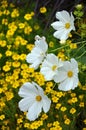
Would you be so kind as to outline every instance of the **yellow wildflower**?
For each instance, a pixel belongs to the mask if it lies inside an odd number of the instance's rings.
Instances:
[[[23,23],[19,23],[18,25],[20,29],[23,29],[25,26],[25,24]]]
[[[29,14],[25,14],[24,18],[27,20],[28,20],[32,19],[32,15],[28,13]]]
[[[46,13],[47,11],[46,7],[41,7],[40,9],[40,13]]]
[[[11,17],[14,18],[19,16],[19,12],[18,9],[14,9],[12,13],[11,12]]]
[[[9,65],[4,65],[3,68],[4,71],[6,72],[10,70],[10,69]]]
[[[12,92],[8,91],[6,92],[5,93],[7,101],[11,100],[14,96],[14,94]]]
[[[3,120],[5,117],[5,115],[0,115],[0,120]]]
[[[76,110],[75,108],[71,108],[70,111],[71,114],[73,114],[77,111]]]
[[[66,125],[69,125],[71,121],[69,121],[71,120],[67,118],[64,122]]]
[[[66,112],[67,108],[63,106],[59,109],[64,112],[65,110]]]
[[[25,34],[29,34],[33,31],[32,30],[31,26],[28,26],[24,28],[24,32]]]

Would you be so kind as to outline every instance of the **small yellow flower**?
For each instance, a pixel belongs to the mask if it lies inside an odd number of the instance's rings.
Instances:
[[[56,122],[53,122],[53,126],[58,126],[60,123],[58,121],[54,121]]]
[[[71,43],[70,46],[71,49],[76,49],[77,48],[77,44],[73,43]]]
[[[12,54],[12,52],[8,50],[5,52],[6,56],[11,56]]]
[[[72,103],[76,103],[78,101],[77,97],[74,97],[70,100],[72,100]]]
[[[10,67],[8,65],[4,65],[6,66],[3,66],[3,70],[6,72],[10,70]]]
[[[41,120],[45,120],[49,117],[48,116],[46,113],[42,115]]]
[[[29,52],[30,51],[33,49],[34,45],[29,43],[26,47],[28,50],[29,48]]]
[[[1,47],[5,47],[6,45],[6,41],[4,40],[0,40],[0,45]]]
[[[14,62],[13,62],[12,66],[16,68],[20,66],[20,62],[16,61]]]
[[[37,24],[35,26],[34,24],[34,29],[37,30],[41,27]]]
[[[86,128],[81,129],[84,130],[86,130]]]
[[[26,128],[30,128],[30,124],[28,123],[24,123],[24,127]]]
[[[32,15],[28,13],[29,14],[25,14],[24,18],[27,20],[28,20],[32,19]]]
[[[54,47],[54,42],[50,41],[49,43],[49,47]]]
[[[77,111],[76,110],[75,108],[71,108],[70,111],[71,114],[73,114]]]
[[[61,103],[57,103],[55,108],[58,109],[61,107]]]
[[[19,12],[18,9],[14,9],[12,13],[11,12],[11,17],[14,18],[19,16]]]
[[[53,96],[52,99],[53,102],[56,103],[58,102],[59,98],[55,96]]]
[[[11,100],[14,96],[14,94],[13,93],[9,91],[8,93],[8,91],[6,92],[5,93],[7,101]]]
[[[33,31],[32,30],[31,26],[28,26],[24,28],[24,32],[25,34],[29,34]]]
[[[17,123],[19,124],[23,122],[22,118],[18,118],[20,119],[17,119]]]
[[[8,10],[4,10],[3,14],[8,15],[10,14],[10,11]]]
[[[58,54],[58,57],[62,59],[60,60],[65,60],[66,57],[65,56],[64,52],[60,51]]]
[[[65,110],[66,112],[67,108],[63,106],[59,109],[64,112]]]
[[[0,52],[0,60],[2,56],[2,55]]]
[[[21,39],[21,45],[26,45],[28,41],[27,40]]]
[[[25,26],[25,24],[23,23],[19,23],[18,25],[20,29],[23,29]]]
[[[41,7],[40,9],[40,13],[46,13],[47,11],[46,7]]]
[[[12,59],[15,60],[19,60],[20,56],[16,53],[15,52],[12,56]]]
[[[14,31],[11,29],[7,31],[6,38],[7,38],[14,35]]]
[[[49,129],[52,125],[52,123],[48,123],[47,126]]]
[[[5,115],[0,115],[0,120],[3,120],[5,117]]]
[[[8,23],[8,19],[2,19],[2,24],[7,25]]]
[[[26,54],[21,54],[20,56],[20,60],[25,60],[26,58]]]
[[[0,88],[0,95],[3,91],[2,88]],[[0,101],[0,103],[1,103],[1,102]]]
[[[0,11],[0,16],[2,16],[2,14],[3,14],[1,10]]]
[[[82,122],[84,122],[85,125],[86,123],[86,119]]]
[[[84,107],[84,102],[80,102],[79,106],[82,107]]]
[[[69,121],[71,120],[67,118],[64,122],[66,125],[69,125],[71,121]]]

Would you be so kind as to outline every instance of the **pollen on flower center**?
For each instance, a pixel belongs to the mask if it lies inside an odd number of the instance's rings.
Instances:
[[[36,96],[36,101],[41,101],[42,99],[43,98],[39,95]]]
[[[66,23],[65,26],[66,29],[69,29],[70,27],[70,23]]]
[[[57,66],[55,65],[54,66],[53,64],[52,69],[54,72],[57,68]]]
[[[69,79],[70,78],[73,76],[73,72],[72,71],[68,71],[67,76],[68,74]]]

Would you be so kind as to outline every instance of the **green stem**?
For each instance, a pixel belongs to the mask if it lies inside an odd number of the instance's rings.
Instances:
[[[51,51],[49,51],[49,53],[54,52],[58,50],[62,49],[70,45],[65,45],[67,46],[63,46],[55,49]]]
[[[77,53],[78,52],[86,45],[86,43],[82,45],[73,56],[74,58]],[[83,43],[84,43],[84,42],[83,41]]]
[[[81,41],[76,43],[77,45],[83,43],[85,43],[86,41]]]
[[[78,59],[82,57],[86,52],[86,51],[84,52],[79,56],[75,58]]]

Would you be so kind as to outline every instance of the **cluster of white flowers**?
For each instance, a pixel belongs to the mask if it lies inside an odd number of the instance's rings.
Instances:
[[[58,89],[60,90],[67,91],[73,89],[78,86],[79,79],[78,78],[78,66],[77,61],[73,58],[70,59],[70,61],[63,61],[56,56],[55,54],[51,53],[47,54],[48,46],[45,36],[41,37],[37,35],[35,38],[35,45],[31,52],[27,55],[26,60],[30,65],[31,68],[38,69],[40,66],[40,74],[41,72],[44,76],[46,81],[48,81],[52,80],[56,83],[58,84]],[[37,119],[43,107],[44,112],[48,112],[50,108],[51,102],[51,100],[45,95],[43,90],[40,86],[33,82],[32,83],[28,82],[23,85],[22,86],[19,91],[19,95],[23,98],[19,103],[19,107],[21,111],[28,111],[27,116],[28,119],[31,120],[31,121]],[[57,30],[54,34],[55,37],[61,40],[66,40],[71,30],[75,30],[74,23],[74,18],[71,12],[71,17],[67,11],[56,12],[56,18],[60,20],[51,24],[53,27],[53,28]]]
[[[69,60],[71,61],[63,61],[56,56],[56,55],[52,53],[48,54],[47,52],[48,48],[48,45],[46,41],[45,37],[41,37],[37,35],[36,38],[35,45],[31,52],[31,53],[28,54],[26,58],[27,62],[31,64],[30,67],[33,67],[36,71],[40,65],[41,64],[40,74],[41,72],[44,76],[46,81],[54,80],[55,83],[58,83],[58,87],[60,90],[67,91],[75,88],[76,86],[77,88],[78,82],[78,66],[77,61],[73,58]]]

